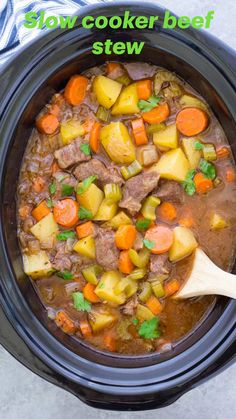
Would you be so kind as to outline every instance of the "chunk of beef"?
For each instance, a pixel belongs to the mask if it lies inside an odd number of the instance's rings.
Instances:
[[[64,169],[77,163],[90,160],[91,156],[90,155],[88,156],[83,153],[80,149],[81,144],[83,144],[83,140],[81,138],[77,138],[77,139],[73,141],[69,144],[55,151],[54,155],[55,157],[58,161],[59,166],[63,169]]]
[[[53,268],[57,270],[58,271],[62,271],[62,272],[66,270],[70,271],[72,264],[68,255],[60,255],[59,257],[55,257],[52,263]]]
[[[162,181],[157,190],[155,194],[157,197],[164,201],[170,201],[177,204],[182,204],[184,201],[184,191],[180,184],[174,181],[169,180],[171,181]]]
[[[84,163],[83,163],[77,166],[74,172],[74,174],[78,180],[83,180],[88,177],[94,175],[96,175],[101,182],[106,184],[107,183],[112,183],[119,184],[123,183],[123,180],[117,169],[111,165],[107,167],[100,161],[96,159],[93,159],[88,162]]]
[[[69,173],[61,171],[56,171],[53,175],[53,176],[55,180],[56,187],[56,191],[54,195],[53,194],[53,199],[56,200],[62,197],[62,185],[66,184],[75,188],[77,184],[77,181],[73,175]]]
[[[138,299],[136,293],[121,309],[122,312],[126,315],[134,316],[133,315],[135,314],[135,310],[138,304]]]
[[[118,265],[119,252],[115,244],[114,235],[114,231],[102,228],[97,228],[95,234],[95,239],[96,257],[98,264],[109,270],[113,270],[117,269]]]
[[[139,211],[141,207],[141,202],[153,189],[157,187],[159,176],[156,172],[144,172],[128,180],[125,185],[123,189],[123,198],[119,205],[121,207],[126,209],[133,215]]]
[[[150,262],[150,271],[158,275],[161,274],[168,274],[170,271],[171,267],[170,263],[168,259],[168,255],[166,252],[165,254],[157,255],[151,255]]]
[[[137,80],[154,76],[154,75],[156,71],[156,67],[146,63],[140,63],[132,62],[134,63],[130,63],[124,64],[124,68],[126,69],[129,75],[133,80]]]

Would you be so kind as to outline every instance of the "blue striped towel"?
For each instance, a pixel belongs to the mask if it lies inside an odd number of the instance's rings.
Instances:
[[[100,0],[20,0],[0,0],[0,64],[5,63],[7,59],[11,57],[14,53],[19,50],[21,46],[25,44],[41,34],[46,29],[36,29],[30,30],[25,28],[23,25],[25,13],[32,11],[39,13],[42,11],[46,12],[45,16],[55,15],[56,16],[60,15],[64,16],[71,15],[76,12],[79,8],[88,4],[93,4],[98,2]]]

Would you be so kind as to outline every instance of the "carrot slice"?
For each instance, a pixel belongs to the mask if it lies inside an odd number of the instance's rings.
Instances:
[[[94,227],[92,222],[91,221],[87,221],[89,222],[86,222],[77,226],[76,229],[77,234],[79,239],[81,239],[91,235],[93,235],[94,231]]]
[[[37,178],[33,180],[33,184],[32,187],[35,192],[40,193],[42,191],[45,184],[45,182],[43,178],[39,176]]]
[[[236,173],[234,169],[232,168],[228,168],[226,171],[225,177],[227,182],[229,182],[230,183],[235,181],[236,179]]]
[[[199,194],[204,194],[208,192],[213,188],[213,184],[212,180],[205,177],[203,173],[200,172],[195,175],[193,180],[194,180],[196,191]]]
[[[104,342],[105,348],[109,350],[111,352],[115,352],[116,350],[116,342],[115,338],[112,335],[108,334],[110,335],[105,335],[104,338]]]
[[[26,205],[21,206],[19,209],[19,214],[21,218],[22,219],[26,219],[30,214],[30,206],[26,204]]]
[[[146,303],[147,306],[151,311],[154,315],[159,315],[163,308],[162,304],[159,301],[155,296],[150,296]]]
[[[50,113],[47,113],[43,115],[36,120],[36,126],[39,132],[44,133],[42,134],[50,135],[54,133],[55,133],[59,126],[59,122],[58,118],[54,115]]]
[[[173,234],[172,230],[168,227],[163,225],[158,225],[156,226],[148,229],[145,235],[145,239],[149,241],[151,253],[155,254],[159,254],[166,253],[170,248],[173,242]]]
[[[88,321],[86,320],[81,320],[79,323],[80,329],[83,336],[87,338],[91,336],[92,336],[92,330],[90,325]]]
[[[85,76],[76,75],[71,77],[65,88],[64,92],[64,96],[68,103],[74,106],[76,106],[80,105],[83,101],[85,97],[88,84],[88,80]]]
[[[221,148],[216,151],[217,157],[218,158],[224,158],[229,157],[230,153],[228,148],[227,147],[223,147]]]
[[[139,119],[132,120],[131,122],[133,133],[134,138],[137,146],[147,144],[148,142],[148,138],[146,132],[145,126],[142,118],[137,118]]]
[[[121,225],[118,229],[115,235],[115,241],[116,245],[119,249],[126,250],[130,249],[133,245],[136,238],[137,233],[136,228],[132,225]]]
[[[119,261],[118,260],[118,265],[120,272],[124,273],[125,274],[130,274],[134,268],[134,266],[130,259],[128,252],[128,250],[124,250],[120,252]]]
[[[50,210],[46,204],[46,201],[44,200],[32,211],[32,216],[38,221],[39,221],[50,213]]]
[[[74,323],[64,311],[60,311],[56,314],[55,321],[56,325],[61,328],[64,333],[71,334],[75,333],[76,329],[76,328]]]
[[[168,297],[172,295],[178,291],[180,287],[180,282],[176,279],[172,279],[172,280],[165,284],[164,286],[165,296]]]
[[[99,137],[101,126],[102,125],[98,122],[95,122],[93,126],[90,134],[89,143],[91,148],[94,153],[98,153],[99,149]]]
[[[56,203],[53,210],[54,218],[56,222],[64,227],[72,227],[77,223],[79,219],[78,212],[79,208],[79,204],[71,198],[67,198],[59,201]]]
[[[198,108],[188,107],[190,108],[185,108],[178,113],[176,118],[176,122],[177,128],[183,135],[188,136],[193,136],[197,135],[202,132],[206,129],[209,123],[209,118],[207,114],[204,110]]]
[[[83,289],[83,292],[84,298],[92,303],[96,303],[100,302],[100,301],[99,297],[95,294],[94,289],[95,291],[96,286],[90,283],[87,283]]]
[[[52,167],[51,171],[52,169],[52,174],[55,174],[58,170],[59,172],[60,168],[56,161],[54,162],[53,162]]]
[[[142,113],[142,118],[143,116],[144,121],[150,124],[158,124],[165,121],[168,117],[170,113],[169,107],[167,103],[163,103],[165,104],[161,104],[151,110],[152,111]]]
[[[175,220],[177,216],[177,212],[175,206],[170,202],[164,202],[158,207],[157,212],[158,215],[162,220],[167,221],[171,221]]]
[[[144,80],[141,80],[136,83],[138,96],[138,99],[147,100],[152,94],[152,81],[148,79]]]
[[[109,74],[115,70],[121,67],[120,64],[113,62],[108,62],[106,66],[106,70],[107,74]]]

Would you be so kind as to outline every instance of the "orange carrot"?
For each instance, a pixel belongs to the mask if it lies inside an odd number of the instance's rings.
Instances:
[[[108,334],[104,336],[104,342],[105,348],[111,352],[115,352],[116,350],[116,341],[114,337],[110,334]]]
[[[65,88],[64,92],[64,96],[68,103],[74,106],[76,106],[80,105],[83,101],[85,97],[88,84],[88,80],[85,76],[75,75],[70,78],[70,79]]]
[[[76,329],[76,328],[74,323],[64,311],[60,311],[56,314],[55,321],[56,325],[61,328],[64,333],[71,334],[75,333]]]
[[[120,272],[124,273],[125,274],[130,274],[134,268],[134,266],[130,259],[128,252],[128,250],[124,250],[120,252],[119,260],[118,265]]]
[[[226,181],[230,183],[235,181],[236,179],[236,173],[234,169],[232,168],[228,168],[226,171],[225,177]]]
[[[79,239],[81,239],[91,235],[93,235],[94,231],[94,227],[92,222],[91,221],[87,221],[89,222],[86,222],[77,226],[76,229],[77,235]]]
[[[163,308],[162,305],[156,297],[152,295],[147,301],[146,304],[147,306],[151,311],[154,315],[159,315]]]
[[[184,217],[183,217],[179,219],[178,224],[185,227],[189,228],[193,226],[194,225],[194,221],[192,217],[188,216]]]
[[[96,121],[93,126],[90,134],[89,143],[91,148],[94,153],[98,153],[99,149],[99,137],[101,126],[101,124],[100,123]]]
[[[52,165],[52,169],[50,170],[52,170],[52,174],[55,174],[58,170],[59,172],[60,168],[56,161],[54,161]]]
[[[136,83],[138,96],[138,99],[147,100],[152,94],[152,81],[148,79],[144,79],[146,80],[141,80]]]
[[[35,208],[34,208],[32,212],[32,216],[38,221],[39,221],[50,213],[50,210],[46,204],[46,201],[44,200]]]
[[[176,279],[172,279],[172,280],[165,284],[164,286],[165,296],[168,297],[172,295],[178,291],[180,287],[180,282]]]
[[[157,226],[148,229],[145,235],[145,239],[148,240],[147,247],[150,248],[152,254],[159,254],[166,253],[170,248],[173,242],[173,234],[172,230],[168,227],[163,225],[155,225]]]
[[[152,109],[151,111],[142,113],[142,118],[143,116],[144,121],[150,124],[158,124],[165,121],[168,117],[170,113],[169,107],[167,103],[163,103],[165,104],[160,104],[160,105]]]
[[[177,128],[183,135],[188,136],[193,136],[197,135],[202,132],[206,129],[209,123],[209,118],[206,112],[201,109],[192,107],[188,107],[190,108],[185,108],[178,113],[176,118],[176,122]]]
[[[148,142],[148,138],[146,132],[145,126],[142,118],[137,118],[139,119],[132,120],[131,122],[133,133],[134,138],[137,146],[147,144]]]
[[[19,214],[21,219],[26,219],[30,214],[30,206],[28,205],[24,205],[20,207],[19,210]]]
[[[95,294],[94,289],[95,291],[96,286],[90,283],[87,283],[83,289],[83,292],[84,298],[92,303],[96,303],[100,302],[100,301],[99,297]]]
[[[126,250],[130,249],[133,245],[136,238],[137,233],[136,228],[132,225],[121,225],[118,229],[115,235],[115,241],[116,245],[119,249]]]
[[[115,62],[108,62],[106,66],[106,70],[107,74],[109,74],[115,70],[119,68],[120,68],[120,64],[119,64]]]
[[[39,176],[37,178],[33,180],[33,184],[32,187],[35,192],[40,193],[42,191],[45,184],[45,182],[43,178]]]
[[[36,126],[39,132],[43,133],[44,134],[50,135],[56,132],[59,126],[59,122],[58,118],[54,115],[50,113],[46,113],[40,117],[36,120]]]
[[[53,212],[55,221],[64,227],[68,227],[68,228],[72,227],[77,223],[79,219],[78,212],[79,208],[79,204],[77,202],[70,198],[66,198],[57,202],[54,206]]]
[[[223,147],[221,148],[216,151],[217,157],[218,158],[224,158],[229,157],[230,153],[228,148],[227,147]]]
[[[213,188],[213,184],[212,180],[205,177],[203,173],[200,172],[195,175],[193,180],[194,180],[196,191],[199,194],[204,194],[208,192]]]
[[[92,336],[92,332],[91,327],[88,321],[86,320],[81,320],[79,323],[80,329],[83,336],[87,338],[91,336]]]
[[[164,202],[158,207],[157,211],[157,215],[163,220],[166,221],[171,221],[175,220],[177,216],[177,212],[175,206],[170,202]]]

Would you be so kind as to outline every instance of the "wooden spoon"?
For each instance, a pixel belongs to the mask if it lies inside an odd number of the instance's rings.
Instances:
[[[180,290],[174,297],[179,299],[184,298],[182,299],[204,295],[209,295],[213,294],[222,295],[232,298],[236,299],[236,275],[231,274],[222,270],[213,263],[200,248],[196,248],[195,255],[192,270],[190,275],[186,282]]]

